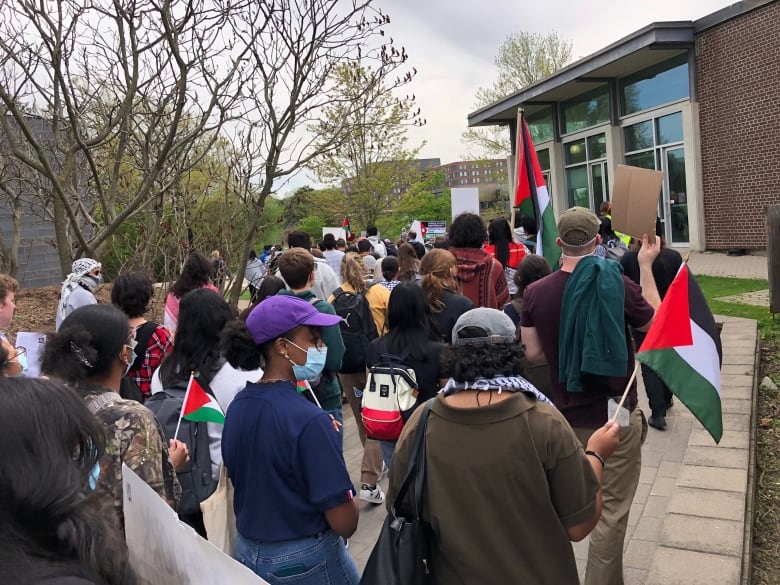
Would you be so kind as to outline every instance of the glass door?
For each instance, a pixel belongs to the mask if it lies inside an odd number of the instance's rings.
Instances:
[[[662,163],[664,172],[663,201],[663,211],[665,236],[670,245],[688,245],[689,241],[688,206],[685,172],[684,147],[670,147],[663,149]]]

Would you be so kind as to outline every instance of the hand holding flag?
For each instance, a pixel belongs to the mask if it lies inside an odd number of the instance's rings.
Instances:
[[[193,371],[191,374],[183,402],[182,410],[177,425],[174,435],[174,440],[178,439],[178,434],[182,418],[197,422],[211,422],[224,425],[225,417],[223,412],[215,397],[205,391],[195,376]]]

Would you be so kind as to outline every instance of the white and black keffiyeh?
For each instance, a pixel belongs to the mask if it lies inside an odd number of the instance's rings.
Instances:
[[[96,268],[101,267],[101,263],[91,258],[81,258],[76,260],[72,264],[72,271],[63,282],[61,291],[60,300],[58,307],[58,315],[61,320],[65,318],[68,299],[75,288],[81,285],[86,286],[93,294],[98,282],[83,278]]]
[[[457,382],[451,377],[440,391],[446,395],[457,393],[460,390],[497,391],[500,395],[501,391],[518,392],[518,391],[533,395],[538,401],[553,405],[553,403],[530,382],[521,376],[498,376],[491,378],[484,378],[480,377],[473,381],[467,382]]]

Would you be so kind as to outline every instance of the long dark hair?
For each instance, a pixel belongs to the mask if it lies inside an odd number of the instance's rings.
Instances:
[[[219,346],[220,334],[225,325],[235,317],[226,301],[217,293],[209,289],[201,288],[187,293],[181,300],[178,325],[175,335],[173,349],[166,357],[160,367],[160,381],[164,387],[170,387],[179,382],[188,380],[192,371],[199,371],[208,382],[216,373],[220,357]]]
[[[426,294],[419,285],[409,282],[402,282],[392,290],[388,304],[387,320],[388,332],[384,337],[388,350],[392,353],[398,355],[406,353],[411,357],[424,362],[427,358],[427,341],[440,339],[429,310]]]
[[[212,264],[206,257],[198,252],[192,252],[187,258],[182,269],[181,275],[179,277],[170,288],[169,292],[181,299],[189,292],[201,288],[210,282],[212,270]]]
[[[66,317],[62,323],[58,332],[49,338],[46,344],[40,368],[44,374],[51,375],[76,387],[82,386],[92,378],[109,374],[131,333],[127,315],[115,306],[96,304],[78,308]]]
[[[127,555],[122,535],[104,521],[98,501],[89,487],[89,476],[104,452],[106,438],[103,426],[90,412],[75,391],[59,383],[40,379],[0,377],[0,481],[0,579],[4,583],[28,585],[59,576],[78,577],[101,584],[122,585],[136,582],[127,564]]]
[[[494,245],[496,257],[501,263],[503,267],[506,267],[509,257],[509,243],[512,242],[512,232],[508,222],[502,218],[495,218],[489,223],[488,230],[488,235],[490,244]]]

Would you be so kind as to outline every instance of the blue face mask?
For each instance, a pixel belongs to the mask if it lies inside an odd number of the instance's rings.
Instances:
[[[89,488],[93,491],[97,488],[100,471],[100,467],[99,463],[96,463],[92,470],[88,479]]]
[[[27,357],[26,352],[18,354],[17,358],[20,365],[22,369],[21,376],[26,376],[28,372],[28,361]]]
[[[323,371],[327,355],[327,347],[310,347],[306,350],[289,340],[285,338],[286,341],[302,351],[306,351],[307,357],[305,365],[299,365],[294,362],[288,357],[293,366],[293,372],[297,380],[310,380],[314,379]]]

